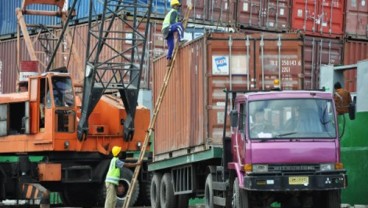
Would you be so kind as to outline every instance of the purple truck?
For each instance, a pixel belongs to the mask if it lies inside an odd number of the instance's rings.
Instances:
[[[231,200],[232,207],[268,207],[272,204],[279,204],[283,207],[308,207],[335,208],[340,207],[341,199],[341,190],[347,186],[347,176],[340,159],[340,148],[337,123],[333,99],[331,93],[316,91],[269,91],[265,92],[233,93],[233,109],[230,114],[231,119],[231,160],[223,172],[229,174],[229,181],[233,181],[232,185],[233,193]]]

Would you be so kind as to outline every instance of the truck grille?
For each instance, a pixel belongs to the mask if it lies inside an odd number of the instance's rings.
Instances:
[[[269,165],[268,168],[269,172],[310,172],[319,171],[320,168],[319,165],[315,164],[311,164],[309,165]]]

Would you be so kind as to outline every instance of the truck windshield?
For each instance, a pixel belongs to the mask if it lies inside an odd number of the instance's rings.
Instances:
[[[281,100],[253,101],[249,103],[248,131],[251,139],[272,139],[295,138],[310,138],[314,139],[323,138],[336,138],[336,124],[333,118],[335,118],[331,100],[317,99],[279,99]]]

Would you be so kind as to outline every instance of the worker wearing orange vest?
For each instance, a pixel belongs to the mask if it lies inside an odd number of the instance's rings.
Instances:
[[[170,4],[172,8],[169,12],[165,17],[163,23],[162,30],[161,30],[165,39],[167,40],[168,48],[167,58],[168,62],[168,67],[171,63],[173,50],[174,48],[174,33],[177,32],[179,37],[178,36],[178,41],[181,42],[183,41],[184,33],[184,28],[178,17],[179,17],[178,11],[181,6],[179,0],[171,0]]]
[[[335,104],[338,115],[342,115],[349,112],[349,106],[352,102],[350,92],[346,91],[348,90],[343,89],[340,83],[341,82],[336,82],[334,85],[335,92],[334,97]]]
[[[134,167],[141,164],[140,162],[134,163],[125,163],[119,159],[119,158],[121,151],[121,147],[115,145],[112,149],[113,158],[111,160],[105,181],[106,189],[106,193],[105,208],[114,208],[116,207],[117,197],[117,191],[116,191],[119,184],[120,176],[120,169],[123,167]]]

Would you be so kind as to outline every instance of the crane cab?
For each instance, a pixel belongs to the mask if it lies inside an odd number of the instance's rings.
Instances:
[[[50,72],[35,76],[28,77],[28,90],[25,92],[6,94],[0,95],[0,137],[2,137],[3,145],[9,145],[9,151],[14,151],[14,147],[19,152],[43,149],[52,149],[52,144],[55,139],[68,138],[76,138],[76,113],[77,109],[75,95],[72,80],[68,73],[59,72]],[[2,152],[7,151],[4,147]]]

